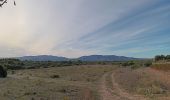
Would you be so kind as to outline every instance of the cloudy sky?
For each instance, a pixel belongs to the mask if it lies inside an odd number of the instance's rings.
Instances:
[[[158,54],[170,54],[170,0],[16,0],[17,6],[15,7],[12,0],[8,0],[9,2],[3,6],[0,10],[0,57],[9,57],[31,55],[53,55],[71,57],[78,57],[84,55],[98,54],[109,55],[119,55],[135,57],[152,57]]]

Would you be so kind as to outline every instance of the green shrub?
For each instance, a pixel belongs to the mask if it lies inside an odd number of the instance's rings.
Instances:
[[[17,59],[13,59],[7,58],[9,59],[0,59],[0,63],[4,68],[8,70],[8,69],[12,70],[23,69],[24,63],[21,61]]]
[[[52,78],[60,78],[60,75],[51,75],[53,76],[49,76]]]
[[[7,72],[4,68],[4,67],[0,65],[0,77],[3,78],[7,77]]]
[[[127,64],[129,63],[126,62],[122,63],[122,66],[126,66],[125,67],[129,65]]]
[[[129,61],[125,62],[121,65],[124,66],[130,66],[135,65],[135,62],[133,61]]]
[[[131,66],[131,69],[136,69],[142,67],[138,64],[135,64]]]
[[[150,67],[152,64],[152,62],[148,61],[149,62],[145,62],[144,65],[146,67]]]

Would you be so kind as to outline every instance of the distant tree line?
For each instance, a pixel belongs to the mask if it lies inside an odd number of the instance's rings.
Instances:
[[[152,60],[148,60],[150,59],[146,60],[134,60],[130,61],[122,62],[121,66],[126,67],[130,67],[131,69],[135,69],[143,67],[150,67],[152,64]]]
[[[163,60],[170,61],[170,55],[158,55],[156,56],[155,57],[155,61],[162,61]]]
[[[6,59],[0,59],[0,67],[1,65],[4,69],[9,70],[13,70],[28,69],[46,68],[53,67],[57,67],[72,66],[87,65],[97,65],[95,64],[99,65],[97,64],[104,65],[119,65],[123,62],[112,62],[102,61],[90,62],[78,60],[62,61],[27,61],[29,60],[22,61],[18,59],[8,58]]]
[[[21,61],[17,59],[9,58],[5,59],[0,59],[0,65],[4,67],[3,68],[7,70],[11,69],[12,70],[19,69],[23,69],[24,63]]]

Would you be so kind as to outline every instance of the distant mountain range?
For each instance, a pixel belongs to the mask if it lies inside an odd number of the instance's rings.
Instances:
[[[135,60],[139,59],[140,58],[135,58],[122,56],[108,55],[92,55],[88,56],[83,56],[77,59],[84,61],[122,61]]]
[[[34,61],[67,61],[70,59],[63,57],[54,56],[48,55],[39,55],[37,56],[26,56],[16,58],[19,59],[23,61],[23,60]]]
[[[37,61],[65,61],[74,60],[89,61],[124,61],[135,60],[139,60],[140,58],[127,57],[123,56],[109,55],[96,55],[84,56],[77,58],[73,59],[64,57],[53,56],[49,55],[40,55],[38,56],[28,56],[18,57],[16,58],[22,60]]]

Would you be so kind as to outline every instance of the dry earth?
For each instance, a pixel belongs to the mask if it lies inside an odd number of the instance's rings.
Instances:
[[[8,77],[4,79],[0,79],[0,90],[1,88],[0,95],[0,100],[100,100],[100,97],[97,90],[98,88],[98,81],[103,75],[103,74],[113,70],[116,66],[104,65],[87,65],[83,66],[75,66],[61,67],[47,68],[23,70],[14,71],[10,71],[7,73],[9,73]]]
[[[144,96],[131,94],[127,92],[123,89],[122,89],[118,83],[116,82],[114,77],[115,75],[115,70],[112,72],[104,74],[101,80],[101,84],[100,87],[101,87],[100,91],[102,98],[102,100],[146,100],[146,98]],[[109,78],[111,79],[107,80],[108,76]]]

